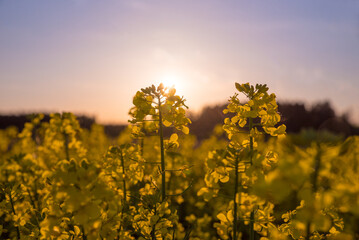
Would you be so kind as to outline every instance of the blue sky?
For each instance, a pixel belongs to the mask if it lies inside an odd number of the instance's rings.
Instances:
[[[338,112],[350,111],[353,121],[359,122],[359,0],[280,1],[276,0],[260,1],[228,0],[169,1],[109,0],[105,1],[87,0],[0,0],[0,112],[39,111],[69,111],[94,115],[101,122],[126,122],[133,95],[141,88],[166,79],[172,79],[180,95],[184,95],[190,108],[197,112],[205,105],[225,102],[235,91],[234,82],[266,83],[280,100],[304,102],[308,104],[329,99]]]

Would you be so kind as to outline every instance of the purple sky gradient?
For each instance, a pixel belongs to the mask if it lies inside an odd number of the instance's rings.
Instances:
[[[268,83],[271,92],[275,92],[279,100],[310,102],[329,100],[338,112],[350,112],[353,121],[359,124],[359,0],[342,0],[290,1],[286,0],[250,1],[233,0],[171,1],[108,0],[104,1],[88,0],[0,0],[0,113],[40,111],[69,111],[94,115],[102,123],[125,123],[128,119],[128,111],[132,104],[132,97],[138,89],[158,82],[164,75],[172,75],[178,79],[178,94],[184,95],[191,110],[198,111],[205,105],[225,102],[235,91],[234,82]]]

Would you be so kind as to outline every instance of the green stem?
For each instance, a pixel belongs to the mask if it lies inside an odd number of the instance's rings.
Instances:
[[[125,208],[126,204],[126,198],[127,194],[126,189],[126,181],[124,177],[125,177],[125,172],[124,159],[122,151],[122,150],[121,148],[120,156],[122,168],[123,176],[123,187],[124,197],[123,202]],[[124,208],[123,209],[124,211]]]
[[[234,193],[233,197],[234,205],[233,222],[233,240],[237,240],[237,204],[236,197],[238,190],[238,174],[239,176],[238,169],[238,164],[239,156],[237,155],[235,162],[235,178]]]
[[[12,196],[11,189],[10,189],[9,193],[9,197],[10,201],[13,214],[16,215],[16,214],[15,210]],[[17,239],[20,239],[21,235],[20,237],[20,232],[18,226],[16,227],[17,235]]]
[[[143,157],[144,149],[143,151],[144,147],[144,135],[141,139],[140,137],[140,153],[141,157]],[[141,130],[144,134],[145,136],[145,124],[146,123],[142,122]]]
[[[151,234],[151,238],[152,240],[156,240],[156,236],[155,229],[156,224],[155,222],[152,228]],[[157,209],[155,205],[154,211],[154,215],[158,214],[157,213]]]
[[[250,136],[250,146],[249,144],[250,148],[250,164],[253,165],[252,159],[253,157],[253,138],[254,137]],[[249,131],[250,133],[253,127],[253,119],[251,118],[249,118]]]
[[[254,211],[253,209],[250,215],[250,240],[254,240]],[[254,150],[253,143],[253,138],[254,137],[250,136],[250,161],[251,167],[253,164],[253,148]],[[249,118],[249,131],[250,133],[253,127],[253,119],[251,118]]]
[[[83,240],[87,240],[87,234],[86,236],[84,228],[85,227],[81,226],[82,230],[82,234]]]
[[[28,194],[30,201],[30,202],[36,212],[37,208],[36,205],[31,195],[31,193],[28,187],[26,185],[26,190]],[[22,180],[25,184],[25,180],[23,175],[22,178]]]
[[[311,233],[310,230],[311,222],[309,221],[307,222],[306,231],[306,238],[304,239],[309,240],[310,238]]]
[[[318,149],[318,151],[315,157],[315,161],[314,170],[312,177],[312,182],[313,190],[314,194],[316,192],[318,187],[317,188],[317,184],[319,173],[319,172],[321,165],[321,151],[319,143],[317,147]]]
[[[174,171],[171,171],[169,172],[170,176],[169,174],[169,179],[167,183],[167,191],[170,191],[171,187],[172,179],[173,179],[173,175],[172,172]],[[171,160],[172,169],[176,169],[174,167],[174,158],[172,155]]]
[[[64,133],[64,138],[65,150],[66,158],[69,162],[70,159],[69,154],[69,145],[68,147],[69,143],[68,134],[67,135],[64,131],[63,135]]]
[[[31,204],[33,207],[35,211],[34,216],[35,214],[35,218],[37,225],[37,227],[40,231],[40,224],[38,219],[38,215],[37,212],[38,212],[34,201],[31,196],[31,193],[29,189],[28,188],[27,186],[26,189],[27,187],[27,192],[29,196]]]
[[[250,215],[250,240],[254,240],[254,211],[252,211]]]
[[[321,167],[321,151],[319,143],[317,147],[318,149],[318,151],[315,157],[314,168],[314,173],[313,171],[311,182],[312,180],[312,190],[314,194],[316,193],[318,189],[317,185],[320,167]],[[307,234],[306,235],[306,239],[309,240],[310,238],[311,233],[310,229],[311,225],[311,221],[308,221],[307,223],[306,230]]]
[[[163,132],[162,114],[161,109],[161,103],[160,98],[158,98],[158,102],[159,118],[159,130],[160,140],[161,158],[161,167],[162,183],[161,190],[162,198],[162,202],[165,200],[166,196],[166,179],[165,174],[166,176],[165,165],[164,147]]]

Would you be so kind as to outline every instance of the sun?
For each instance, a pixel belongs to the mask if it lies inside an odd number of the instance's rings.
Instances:
[[[166,87],[170,88],[173,87],[177,90],[181,89],[182,85],[182,81],[180,77],[178,75],[172,74],[167,74],[165,75],[164,75],[158,79],[158,84],[161,83]]]

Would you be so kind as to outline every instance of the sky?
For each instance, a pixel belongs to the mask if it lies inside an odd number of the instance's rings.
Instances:
[[[234,82],[267,84],[271,92],[275,92],[279,101],[302,102],[309,106],[315,102],[328,100],[339,113],[349,112],[353,122],[359,124],[359,0],[303,0],[299,1],[277,0],[256,1],[242,0],[183,0],[179,1],[105,0],[0,0],[0,113],[69,111],[96,117],[100,123],[126,123],[134,94],[142,88],[165,81],[174,84],[179,95],[184,96],[191,111],[198,113],[203,106],[225,103],[235,92]]]

